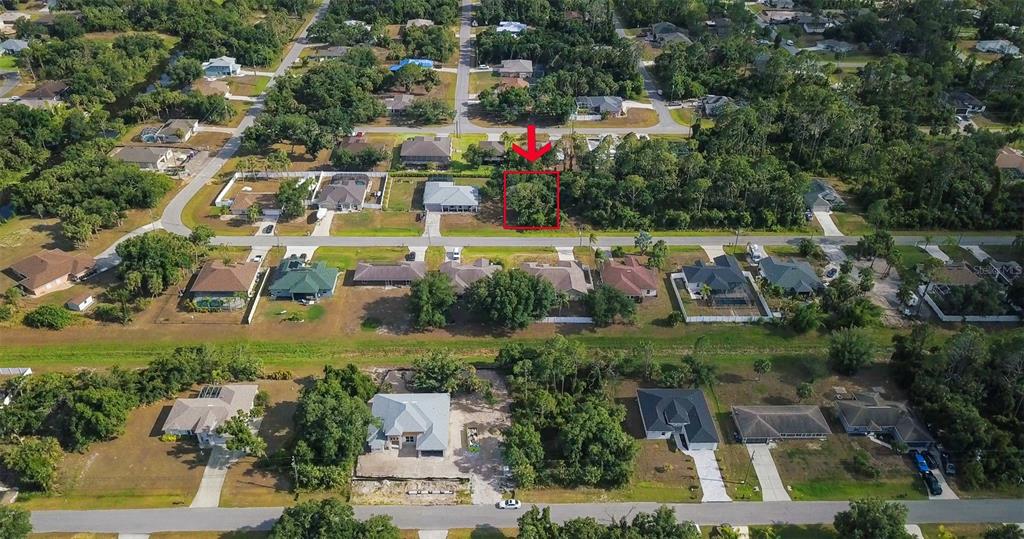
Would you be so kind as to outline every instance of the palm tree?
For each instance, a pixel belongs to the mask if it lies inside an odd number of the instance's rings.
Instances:
[[[592,230],[590,230],[588,238],[588,242],[591,248],[596,251],[596,247],[598,243],[598,237],[596,233]]]
[[[565,292],[559,291],[556,295],[556,303],[558,307],[559,315],[561,316],[563,308],[569,306],[570,300],[569,296]]]
[[[934,237],[930,234],[926,234],[925,236],[924,234],[924,239],[925,245],[924,243],[924,248],[927,248],[934,241]]]
[[[706,283],[702,283],[700,286],[700,294],[707,302],[709,306],[711,305],[712,295],[712,288]]]

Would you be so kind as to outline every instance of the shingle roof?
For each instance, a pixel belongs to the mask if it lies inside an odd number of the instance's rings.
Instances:
[[[471,285],[475,282],[491,275],[501,269],[500,265],[491,264],[489,260],[484,258],[479,258],[471,264],[463,264],[453,261],[447,261],[440,266],[440,271],[450,277],[454,288],[457,293],[462,293]]]
[[[416,438],[416,449],[420,451],[444,451],[448,448],[449,436],[450,395],[446,393],[409,393],[405,394],[376,394],[370,401],[372,415],[381,419],[382,423],[380,427],[371,424],[368,429],[368,442],[388,436],[401,436],[405,433],[420,433]]]
[[[163,431],[172,431],[211,432],[218,426],[241,411],[248,411],[252,409],[253,403],[258,390],[258,385],[227,385],[221,387],[217,397],[192,398],[176,400],[163,426]]]
[[[122,161],[139,164],[154,165],[158,163],[167,156],[169,149],[165,148],[137,146],[128,146],[120,148],[114,153],[114,157]]]
[[[719,443],[719,437],[703,392],[698,389],[637,389],[637,397],[643,423],[647,431],[684,432],[689,443]]]
[[[0,43],[0,49],[13,52],[21,52],[29,47],[28,41],[17,39],[7,39]]]
[[[498,86],[518,88],[527,88],[531,85],[527,80],[517,77],[500,77],[498,82]]]
[[[487,150],[492,156],[499,157],[505,155],[507,150],[503,142],[497,141],[483,141],[477,144],[481,150]],[[513,79],[516,80],[523,80],[521,79]]]
[[[404,110],[410,106],[415,100],[414,96],[407,94],[397,94],[389,98],[385,99],[385,106],[390,110],[399,111]]]
[[[782,405],[780,406],[732,406],[732,415],[742,438],[760,438],[777,439],[789,435],[813,435],[826,436],[832,432],[819,407],[810,405]]]
[[[585,294],[592,288],[592,284],[587,282],[585,273],[581,265],[575,261],[560,261],[553,265],[535,262],[524,262],[520,268],[527,273],[542,278],[551,283],[556,291],[575,292],[579,294]]]
[[[679,31],[679,28],[675,24],[666,21],[663,21],[652,24],[651,28],[653,33],[657,36],[658,35],[670,33]]]
[[[714,263],[709,265],[699,260],[692,266],[684,266],[682,269],[687,282],[694,286],[700,286],[706,284],[711,287],[712,292],[717,293],[727,292],[746,283],[746,279],[738,262],[732,255],[721,255],[714,258]]]
[[[368,176],[355,174],[356,175],[338,175],[331,179],[329,183],[320,191],[319,198],[319,203],[335,206],[338,204],[359,205],[363,202],[369,182]]]
[[[995,163],[997,168],[1002,169],[1010,169],[1024,172],[1024,153],[1023,153],[1008,146],[1000,149],[997,155]]]
[[[68,85],[62,81],[50,80],[42,82],[34,89],[22,95],[22,99],[40,99],[45,100],[60,97],[68,89]]]
[[[658,286],[658,277],[654,271],[642,265],[636,256],[628,256],[621,262],[611,259],[606,261],[603,266],[601,272],[602,281],[630,296],[641,296],[644,290],[656,290]]]
[[[248,292],[255,280],[260,264],[257,260],[238,264],[227,265],[220,261],[209,261],[201,267],[191,287],[189,292],[223,292],[227,293]]]
[[[18,274],[25,277],[18,284],[30,289],[34,289],[53,281],[59,278],[83,273],[94,266],[95,262],[93,258],[83,254],[72,254],[57,249],[41,250],[11,265],[10,268]]]
[[[411,282],[426,276],[426,264],[421,261],[404,261],[398,264],[382,265],[376,265],[363,262],[358,263],[353,274],[353,281],[360,282]]]
[[[314,54],[318,57],[323,58],[338,58],[347,55],[350,50],[350,47],[340,46],[332,46],[320,49]]]
[[[761,260],[759,264],[762,275],[771,283],[787,291],[803,294],[815,292],[821,288],[822,284],[813,268],[807,262],[791,259],[785,260],[775,257],[768,257]]]
[[[533,73],[533,64],[531,60],[521,59],[510,59],[508,60],[503,60],[498,70],[499,73],[518,74],[525,73],[529,74]]]
[[[904,404],[896,402],[883,400],[877,393],[860,393],[855,400],[841,400],[836,402],[838,412],[848,426],[874,432],[879,432],[889,430],[896,430],[905,443],[924,443],[933,441],[932,437],[922,426],[918,424]]]
[[[458,186],[449,181],[429,181],[424,184],[423,202],[424,206],[432,205],[455,206],[475,206],[479,204],[479,194],[477,188],[470,186]]]
[[[282,260],[276,271],[276,278],[269,288],[270,294],[276,296],[302,294],[310,295],[327,293],[334,290],[337,279],[340,272],[337,268],[327,266],[324,262],[316,262],[312,264],[307,264],[301,259],[294,256]]]
[[[623,98],[616,96],[584,96],[576,98],[576,103],[578,108],[585,108],[595,110],[602,113],[617,113],[622,111],[623,105]]]
[[[400,157],[404,158],[409,157],[450,157],[451,153],[451,139],[447,137],[433,137],[417,136],[407,140],[402,144],[400,152]]]

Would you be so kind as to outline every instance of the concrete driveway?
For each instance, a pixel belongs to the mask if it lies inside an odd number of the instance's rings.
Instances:
[[[713,450],[694,450],[682,452],[694,460],[695,466],[703,492],[702,503],[713,502],[728,502],[732,501],[727,493],[720,469]]]
[[[231,463],[239,457],[226,449],[215,445],[212,450],[198,490],[189,508],[214,508],[219,506],[219,500],[227,472]]]
[[[709,259],[713,261],[716,257],[725,255],[724,247],[721,245],[705,245],[701,247],[705,252]]]
[[[820,225],[824,236],[843,236],[843,234],[835,224],[831,217],[830,212],[824,211],[814,211],[813,214]]]
[[[761,487],[763,501],[790,501],[791,499],[782,481],[770,452],[774,444],[746,444],[746,448],[750,457]]]

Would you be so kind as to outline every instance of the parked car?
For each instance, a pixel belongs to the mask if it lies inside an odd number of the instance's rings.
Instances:
[[[516,499],[506,499],[501,501],[497,503],[497,508],[502,509],[520,509],[522,505],[520,501]]]
[[[923,454],[924,459],[927,464],[930,470],[939,469],[934,457],[930,451],[924,451]]]
[[[913,451],[911,455],[919,472],[923,473],[930,473],[930,469],[925,459],[921,453],[917,451]]]
[[[265,234],[269,234],[273,232],[274,226],[275,225],[271,224],[264,227],[262,232]]]
[[[478,69],[485,70],[490,69],[490,66],[486,64],[480,64],[479,66],[478,64]]]
[[[928,492],[932,495],[935,496],[941,495],[943,492],[942,488],[937,479],[931,471],[926,471],[921,474],[924,481],[925,481]]]
[[[952,460],[948,452],[944,451],[940,451],[940,461],[942,464],[943,472],[947,475],[956,475],[957,471],[955,464]]]

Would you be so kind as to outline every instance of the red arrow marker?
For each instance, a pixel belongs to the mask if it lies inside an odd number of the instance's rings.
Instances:
[[[536,143],[536,129],[535,125],[528,125],[528,129],[527,133],[528,137],[527,143],[528,149],[524,149],[514,143],[512,149],[529,162],[534,162],[546,153],[551,150],[551,142],[546,143],[542,148],[537,148]]]

